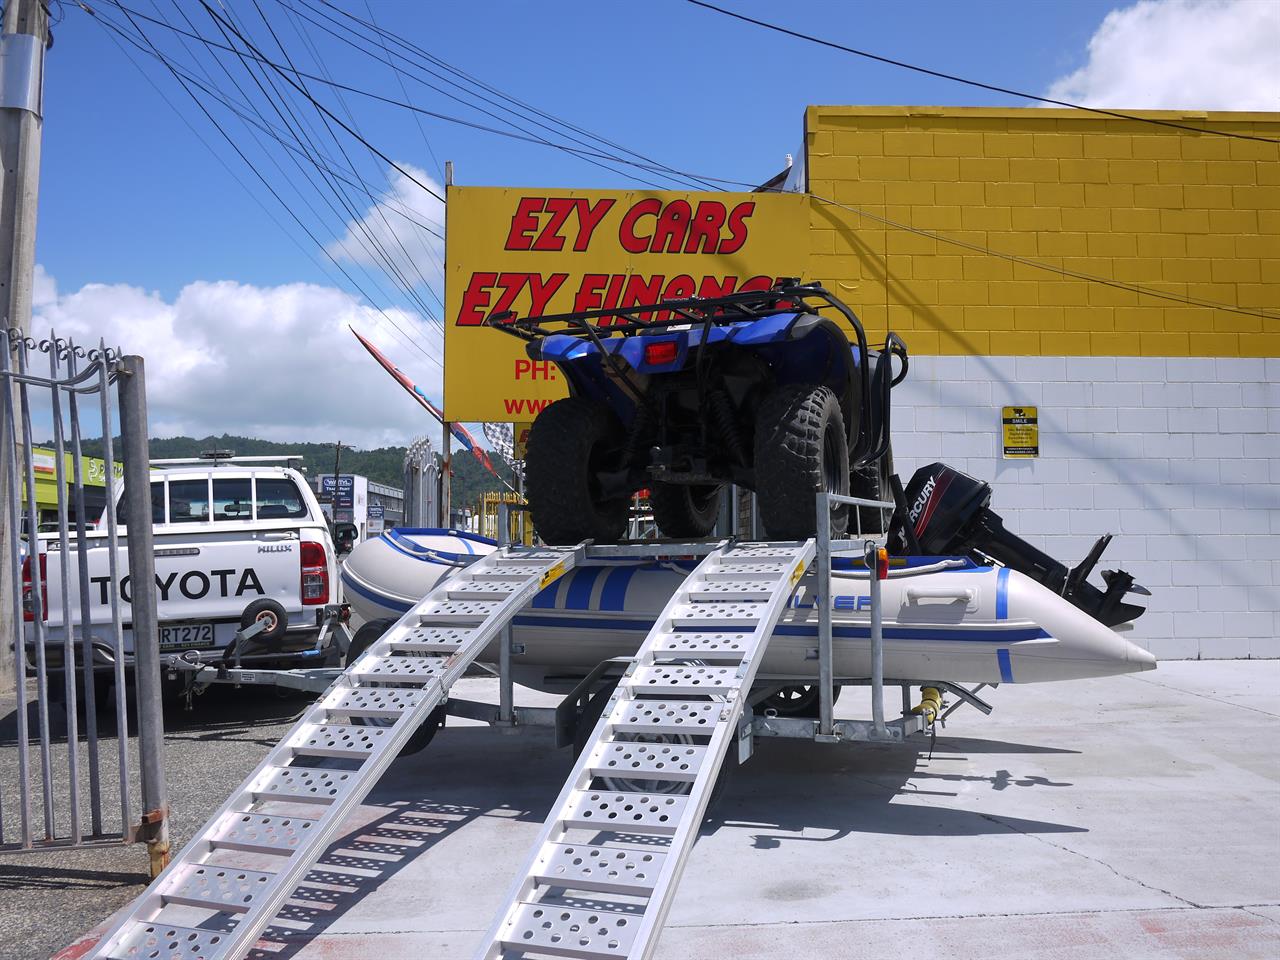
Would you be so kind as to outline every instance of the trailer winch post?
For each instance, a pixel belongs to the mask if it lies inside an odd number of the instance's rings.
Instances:
[[[511,658],[513,637],[509,621],[499,633],[499,706],[497,724],[514,725],[514,699],[513,682],[511,674]],[[499,502],[497,513],[498,528],[496,539],[500,550],[509,545],[509,505],[505,502]]]
[[[874,540],[866,540],[864,546],[864,556],[869,575],[872,710],[873,728],[876,736],[887,736],[884,717],[883,623],[882,609],[881,572],[879,558],[880,547]]]
[[[819,707],[819,738],[830,738],[834,736],[833,709],[833,675],[832,652],[833,634],[831,592],[831,495],[821,491],[816,497],[817,518],[815,567],[817,581],[815,603],[818,609]]]

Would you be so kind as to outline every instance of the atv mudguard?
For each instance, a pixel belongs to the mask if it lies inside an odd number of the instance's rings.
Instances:
[[[857,439],[860,359],[838,324],[815,313],[794,312],[771,315],[757,320],[710,326],[692,325],[687,329],[663,328],[649,334],[601,339],[604,350],[624,361],[629,370],[646,377],[680,372],[695,363],[697,347],[732,344],[758,354],[772,369],[776,384],[817,383],[830,387],[840,399],[851,443]],[[613,368],[606,362],[596,344],[579,336],[555,334],[527,342],[526,353],[535,361],[554,362],[568,383],[570,394],[605,402],[628,427],[636,416],[636,399],[619,381]],[[645,345],[671,340],[677,344],[676,359],[666,364],[650,364],[645,361]]]

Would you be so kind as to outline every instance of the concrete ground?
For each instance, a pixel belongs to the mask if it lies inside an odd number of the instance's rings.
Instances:
[[[992,958],[1276,958],[1280,952],[1280,713],[1271,698],[1280,678],[1278,661],[1166,662],[1153,674],[1053,685],[1006,685],[990,695],[997,711],[989,718],[967,708],[955,713],[935,742],[897,748],[770,741],[734,775],[696,845],[657,952],[658,958],[903,957]],[[397,761],[323,862],[311,879],[330,883],[332,892],[294,901],[261,957],[411,960],[469,957],[522,861],[569,768],[568,754],[553,750],[546,731],[510,735],[476,725],[448,729],[422,754]],[[47,876],[31,857],[0,869],[11,895],[0,901],[0,957],[42,957],[44,943],[69,940],[141,889],[130,881],[141,861],[134,849],[125,868],[89,892],[73,867],[58,866]],[[229,723],[235,699],[208,702],[210,730],[192,725],[170,735],[177,834],[185,837],[260,757],[288,713]],[[492,681],[465,680],[459,696],[493,695]],[[866,716],[865,701],[852,695],[838,704],[842,716]],[[21,940],[6,934],[32,912],[40,914]],[[62,956],[78,956],[88,945],[83,939]]]

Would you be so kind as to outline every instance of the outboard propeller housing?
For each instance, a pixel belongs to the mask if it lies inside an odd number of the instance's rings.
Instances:
[[[1120,570],[1104,570],[1105,591],[1086,581],[1111,539],[1111,533],[1100,537],[1081,564],[1071,570],[1006,529],[1000,516],[989,509],[992,492],[990,485],[939,462],[918,469],[905,490],[905,511],[923,555],[967,555],[980,562],[988,558],[1019,571],[1049,588],[1109,627],[1131,621],[1145,612],[1145,608],[1123,600],[1128,593],[1150,595],[1146,589],[1135,584],[1131,575]],[[904,552],[909,541],[896,519],[891,542]]]

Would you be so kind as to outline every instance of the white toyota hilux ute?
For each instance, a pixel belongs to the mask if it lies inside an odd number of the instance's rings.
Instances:
[[[258,632],[235,651],[246,666],[275,667],[317,666],[338,652],[319,642],[324,615],[338,615],[339,583],[336,554],[325,516],[304,477],[296,469],[260,462],[279,458],[246,458],[213,460],[154,461],[150,484],[160,654],[168,662],[179,655],[189,663],[222,663],[232,656],[237,631],[261,622]],[[23,572],[26,654],[29,668],[35,671],[36,617],[41,617],[50,689],[58,691],[64,657],[64,589],[68,589],[77,663],[82,663],[79,580],[75,552],[82,548],[73,535],[69,545],[70,587],[62,584],[60,551],[64,546],[56,535],[39,535],[39,555],[25,559]],[[112,598],[116,598],[122,623],[125,666],[132,668],[134,644],[127,540],[120,498],[117,511],[118,556],[114,583],[110,572],[106,515],[86,535],[84,547],[88,552],[90,629],[97,682],[106,682],[114,668]],[[32,563],[37,563],[44,588],[40,611],[32,601]]]

